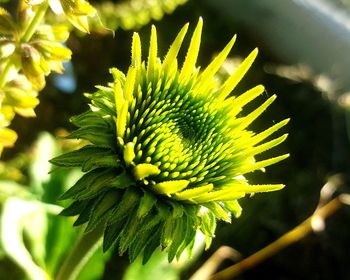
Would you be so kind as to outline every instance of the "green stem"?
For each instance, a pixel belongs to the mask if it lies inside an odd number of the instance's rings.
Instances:
[[[103,226],[101,226],[86,234],[84,234],[72,250],[68,256],[64,261],[57,274],[56,280],[72,280],[76,279],[82,269],[86,264],[93,254],[98,248],[101,245],[103,229]]]
[[[11,58],[9,58],[3,70],[0,75],[0,88],[4,87],[5,83],[7,82],[7,78],[10,72],[10,70],[12,66],[12,62]],[[1,99],[2,101],[2,98]]]
[[[46,11],[48,7],[48,2],[46,1],[44,1],[39,7],[34,17],[28,26],[24,34],[21,39],[24,43],[29,41],[35,32],[39,24],[40,24],[46,13]]]

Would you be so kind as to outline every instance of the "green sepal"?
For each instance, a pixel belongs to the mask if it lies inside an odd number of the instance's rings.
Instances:
[[[160,240],[159,241],[160,237],[161,228],[159,227],[155,233],[151,237],[147,245],[145,246],[143,256],[142,263],[143,265],[146,264],[156,249],[159,248]]]
[[[191,241],[190,242],[187,246],[186,248],[188,256],[189,259],[193,258],[192,257],[193,250],[196,239],[196,236],[197,232],[195,231],[193,231],[193,237],[191,237]]]
[[[60,215],[65,216],[75,216],[81,213],[84,209],[89,202],[90,204],[90,201],[88,200],[82,200],[84,201],[79,200],[77,201],[75,201],[70,205],[66,208],[61,211],[60,214]]]
[[[137,212],[137,217],[140,218],[141,218],[147,215],[151,210],[156,203],[157,201],[157,197],[152,194],[152,193],[148,191],[144,191],[144,194],[140,201],[140,203]]]
[[[216,223],[216,218],[214,214],[210,211],[206,211],[205,213],[201,213],[200,218],[201,222],[200,225],[200,229],[204,235],[211,237],[214,237],[215,235]]]
[[[168,258],[169,264],[174,259],[183,241],[186,234],[187,226],[187,221],[185,217],[183,217],[175,220],[175,230],[173,231],[172,238],[173,239],[170,246],[168,253]]]
[[[114,208],[110,215],[110,220],[109,218],[108,224],[112,224],[122,219],[128,215],[130,215],[131,211],[139,204],[140,196],[140,195],[137,191],[130,187],[125,192],[122,198],[120,203]]]
[[[168,203],[172,208],[172,216],[174,219],[179,218],[181,218],[182,217],[184,213],[184,209],[183,205],[182,205],[179,203],[175,201],[170,201],[169,199]]]
[[[71,117],[69,121],[78,127],[93,126],[108,128],[112,127],[112,121],[109,122],[108,119],[105,118],[101,115],[95,112],[93,112],[89,110],[79,115]]]
[[[159,228],[155,226],[145,231],[141,234],[140,233],[131,245],[130,244],[129,254],[129,258],[130,262],[132,262],[141,254],[143,249],[149,244],[154,234],[156,234],[159,230]]]
[[[129,212],[128,220],[121,233],[119,243],[119,247],[118,249],[119,255],[123,255],[129,247],[135,238],[138,232],[138,231],[142,226],[140,219],[137,218],[135,208],[133,208],[133,210]]]
[[[107,147],[112,147],[116,146],[114,141],[115,135],[109,130],[105,129],[101,127],[93,126],[88,126],[86,127],[82,127],[72,132],[67,138],[72,139],[83,139],[88,141],[98,146]]]
[[[216,202],[210,202],[208,203],[204,203],[203,206],[207,208],[211,211],[212,211],[215,216],[219,219],[223,220],[227,222],[231,222],[231,220],[230,213],[226,211]]]
[[[181,244],[178,248],[176,255],[176,257],[178,260],[183,252],[195,237],[196,232],[194,228],[193,227],[193,222],[190,216],[184,215],[183,217],[184,221],[183,222],[185,226],[184,231],[183,240]]]
[[[102,167],[111,168],[113,167],[116,168],[121,166],[121,162],[115,154],[111,154],[109,153],[105,155],[99,154],[100,155],[94,154],[87,160],[86,160],[82,166],[82,170],[83,172],[87,172],[93,169]]]
[[[172,243],[173,239],[173,234],[175,230],[176,226],[176,220],[171,217],[167,217],[167,218],[164,223],[161,235],[160,246],[161,244],[162,249],[166,248]]]
[[[107,224],[105,231],[104,230],[103,244],[102,249],[103,247],[103,252],[106,252],[112,245],[116,243],[125,223],[125,219],[120,219],[120,220],[112,224]]]
[[[95,169],[85,174],[69,189],[59,197],[59,200],[63,200],[74,197],[81,192],[86,188],[88,188],[104,171],[104,169]]]
[[[78,226],[83,224],[89,221],[93,207],[97,199],[96,198],[94,199],[89,201],[89,203],[87,203],[85,208],[83,209],[78,218],[74,223],[73,226]]]
[[[154,234],[158,231],[161,226],[157,225],[162,221],[161,216],[157,215],[156,216],[151,214],[144,220],[139,232],[138,232],[136,237],[129,247],[129,254],[130,262],[132,262],[136,259],[138,255],[140,255],[145,246],[149,243],[152,236]]]
[[[95,169],[85,174],[69,189],[58,199],[63,200],[70,198],[74,198],[76,200],[84,200],[92,197],[98,194],[104,189],[114,187],[115,182],[118,180],[118,174],[116,169],[104,169],[98,168],[100,169]]]
[[[85,186],[85,188],[75,195],[74,194],[74,199],[79,200],[83,200],[91,198],[99,194],[110,187],[112,183],[116,178],[115,170],[113,170],[107,169],[100,173],[95,179],[95,180],[91,181],[89,185]]]
[[[90,159],[97,159],[105,156],[109,154],[110,154],[110,149],[106,148],[98,147],[90,145],[88,145],[78,150],[66,153],[52,159],[48,161],[56,166],[65,167],[76,167],[81,166],[87,161]]]
[[[232,200],[234,201],[228,201],[224,202],[224,207],[229,211],[236,217],[234,218],[239,218],[241,216],[242,210],[241,206],[240,205],[237,200]]]
[[[110,185],[111,188],[124,189],[134,184],[135,183],[131,176],[127,173],[124,171],[123,171],[113,179]]]
[[[98,91],[100,92],[95,93],[92,98],[92,104],[97,107],[101,109],[107,115],[116,117],[116,111],[114,103],[113,103],[108,100],[114,100],[114,94],[112,90],[112,92],[106,91],[102,91],[104,92]],[[105,98],[106,93],[107,94],[109,94],[112,96],[109,98]],[[96,96],[96,95],[100,95],[101,96]]]
[[[99,199],[97,199],[94,206],[87,226],[85,230],[85,233],[89,232],[94,229],[95,229],[97,225],[106,220],[110,211],[113,206],[113,205],[117,204],[120,198],[120,193],[116,191],[108,191],[103,195],[101,195]]]

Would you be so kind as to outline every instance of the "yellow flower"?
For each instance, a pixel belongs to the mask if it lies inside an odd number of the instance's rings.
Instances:
[[[96,9],[85,0],[48,0],[51,8],[54,13],[59,14],[64,14],[67,18],[72,24],[74,26],[78,29],[83,32],[89,33],[88,17],[93,17],[96,13]],[[47,0],[27,0],[28,4],[33,5],[37,5]]]

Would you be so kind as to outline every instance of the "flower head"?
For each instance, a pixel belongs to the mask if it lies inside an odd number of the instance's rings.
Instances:
[[[97,13],[94,7],[90,5],[87,1],[83,0],[48,0],[50,7],[54,13],[59,14],[64,14],[72,25],[78,29],[83,32],[89,33],[88,17],[92,17]],[[32,5],[36,5],[41,4],[47,0],[27,0],[28,4]]]
[[[257,161],[255,156],[283,142],[286,135],[267,141],[268,137],[286,124],[288,120],[281,121],[259,134],[246,129],[274,100],[273,95],[259,107],[245,116],[237,116],[244,106],[264,91],[263,86],[257,86],[238,96],[228,97],[232,91],[250,67],[258,53],[255,49],[222,85],[218,85],[215,75],[235,42],[235,36],[203,72],[195,66],[200,46],[202,23],[201,18],[192,36],[185,60],[179,71],[177,56],[188,27],[183,26],[162,62],[158,57],[156,29],[152,27],[148,60],[142,62],[140,38],[136,32],[133,37],[131,65],[126,75],[116,69],[110,69],[115,81],[107,87],[99,87],[97,92],[88,96],[91,100],[90,110],[73,118],[72,122],[79,127],[69,137],[86,139],[92,143],[78,150],[59,156],[51,161],[58,166],[80,166],[85,174],[61,197],[65,199],[72,198],[74,202],[62,213],[68,215],[79,215],[75,225],[87,223],[86,231],[90,231],[100,223],[104,226],[104,251],[116,243],[120,253],[129,252],[130,259],[134,260],[141,252],[145,262],[159,245],[168,252],[169,261],[178,256],[186,249],[191,250],[198,229],[206,236],[208,247],[215,233],[216,219],[230,222],[231,214],[238,217],[242,211],[237,200],[248,194],[282,189],[284,185],[250,185],[243,175],[285,159],[288,155]]]

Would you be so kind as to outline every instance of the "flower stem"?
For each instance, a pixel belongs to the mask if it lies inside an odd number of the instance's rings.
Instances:
[[[39,24],[40,24],[46,13],[46,11],[48,7],[48,1],[44,1],[39,7],[35,15],[30,23],[27,28],[25,32],[22,37],[22,42],[28,42],[31,38],[35,32]]]
[[[223,280],[232,279],[243,272],[255,266],[270,257],[274,255],[286,247],[302,239],[308,234],[313,231],[312,223],[313,219],[317,218],[324,219],[333,214],[337,210],[338,210],[343,203],[339,197],[337,197],[332,200],[317,210],[316,212],[303,222],[285,234],[275,241],[252,255],[233,265],[213,275],[209,280]]]
[[[82,269],[86,264],[92,256],[96,250],[100,247],[102,239],[103,226],[101,226],[88,233],[83,235],[81,238],[64,261],[57,274],[56,280],[72,280],[76,279]]]
[[[10,72],[12,65],[12,60],[10,59],[9,58],[3,70],[0,75],[0,88],[2,88],[5,84],[7,82],[7,78]],[[0,99],[0,103],[2,100],[2,96]]]

